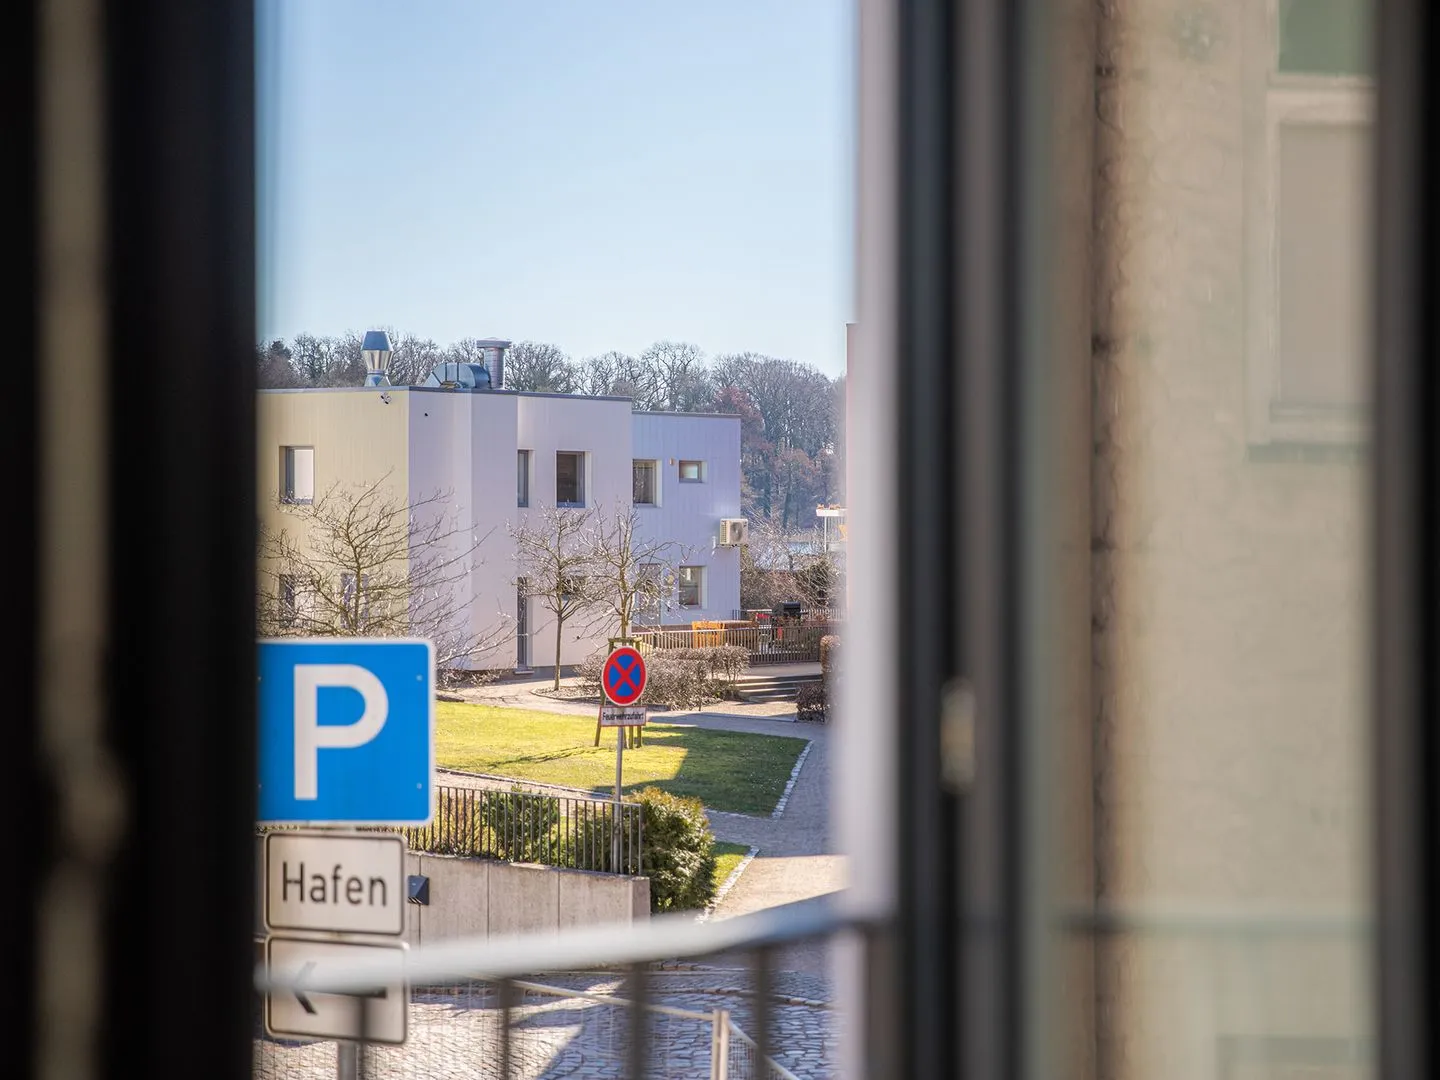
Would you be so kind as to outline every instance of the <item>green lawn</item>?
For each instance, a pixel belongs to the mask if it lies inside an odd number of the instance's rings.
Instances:
[[[714,845],[714,852],[716,856],[716,866],[713,878],[717,890],[724,883],[731,873],[749,851],[749,845],[716,841]]]
[[[594,718],[464,703],[436,702],[436,759],[439,766],[569,786],[607,794],[613,792],[616,730],[607,729],[594,747]],[[806,740],[795,737],[760,735],[651,723],[644,729],[644,745],[624,752],[624,790],[631,793],[652,785],[676,795],[697,797],[710,809],[767,815],[776,805]]]

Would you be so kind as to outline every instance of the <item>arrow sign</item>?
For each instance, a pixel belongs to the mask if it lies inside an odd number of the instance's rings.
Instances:
[[[322,941],[271,935],[266,942],[267,970],[282,975],[293,973],[287,984],[268,991],[265,1000],[265,1026],[270,1035],[284,1038],[356,1040],[390,1044],[404,1044],[407,1034],[409,989],[402,972],[405,944],[335,940]],[[394,977],[385,976],[385,984],[369,992],[355,993],[325,990],[325,972],[339,965],[371,957],[378,959],[387,956],[396,960]]]
[[[632,705],[637,702],[643,693],[647,679],[647,671],[643,656],[634,647],[622,646],[611,652],[604,665],[602,673],[602,688],[606,698],[612,703],[621,707]]]
[[[307,1014],[316,1015],[317,1011],[310,999],[307,991],[314,992],[307,984],[308,980],[316,965],[313,960],[305,963],[296,978],[293,992],[298,1002]],[[387,997],[387,991],[383,989],[373,991],[348,993],[344,996],[383,1000]]]

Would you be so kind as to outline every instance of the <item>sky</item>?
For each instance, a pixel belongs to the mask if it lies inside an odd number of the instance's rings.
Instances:
[[[551,342],[578,359],[612,349],[635,353],[659,338],[694,342],[709,354],[751,351],[802,361],[835,376],[844,371],[845,321],[853,320],[854,0],[438,0],[409,4],[353,0],[262,0],[258,25],[259,281],[260,340],[388,326],[445,344],[466,336]]]

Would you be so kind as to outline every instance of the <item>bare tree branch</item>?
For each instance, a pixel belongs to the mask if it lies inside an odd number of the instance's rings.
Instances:
[[[554,676],[554,689],[559,690],[563,633],[566,623],[592,610],[596,604],[594,586],[590,579],[595,569],[593,558],[597,518],[594,509],[541,506],[531,509],[524,523],[509,526],[514,545],[517,575],[528,597],[536,600],[553,618],[556,634]]]
[[[617,502],[613,509],[597,508],[595,525],[592,531],[592,596],[595,604],[613,618],[620,637],[628,637],[632,627],[639,617],[652,609],[659,614],[675,597],[679,564],[688,556],[689,550],[676,541],[648,539],[639,534],[639,513],[627,503]]]
[[[445,681],[480,662],[509,639],[513,631],[507,616],[497,614],[497,622],[478,632],[473,629],[470,584],[485,538],[457,525],[446,493],[436,493],[407,502],[392,492],[388,473],[370,484],[333,485],[310,504],[276,504],[286,524],[277,529],[261,524],[259,540],[260,631],[267,636],[420,637],[434,643],[438,679]]]

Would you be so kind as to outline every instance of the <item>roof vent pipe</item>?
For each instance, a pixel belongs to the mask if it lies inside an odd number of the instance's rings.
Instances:
[[[371,387],[389,386],[388,371],[393,352],[387,333],[382,330],[372,330],[366,332],[363,338],[361,349],[367,372],[364,386]]]
[[[495,338],[478,340],[476,344],[482,351],[485,365],[490,373],[490,389],[504,389],[504,363],[506,350],[511,346],[511,341]]]

